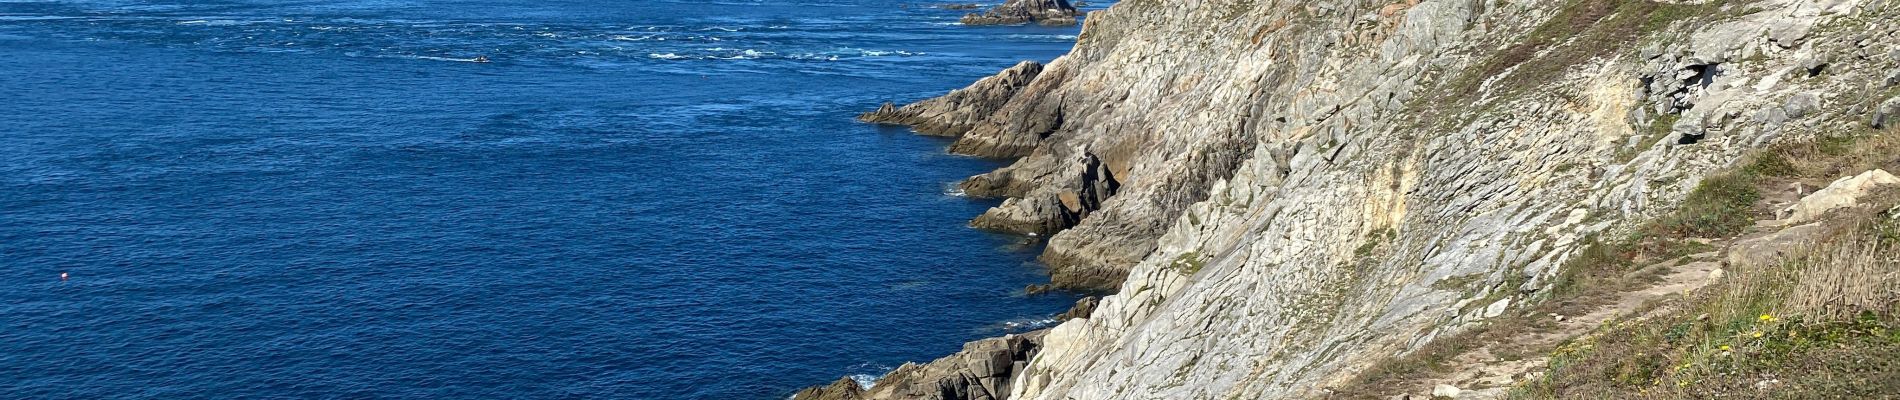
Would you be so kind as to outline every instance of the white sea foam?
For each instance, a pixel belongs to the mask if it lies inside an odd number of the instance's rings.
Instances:
[[[680,55],[673,53],[651,53],[647,56],[650,58],[672,60],[685,59],[690,57]]]
[[[1033,40],[1038,39],[1069,40],[1074,40],[1078,37],[1075,35],[1045,35],[1023,34],[1013,34],[1011,35],[1007,35],[1008,38],[1015,39],[1029,39]]]
[[[1009,321],[1005,321],[1002,325],[1005,329],[1010,331],[1039,329],[1053,325],[1057,322],[1054,318],[1043,318],[1041,319],[1022,319]]]
[[[879,377],[868,374],[854,374],[849,377],[858,384],[861,389],[868,390],[872,388]]]
[[[413,58],[417,59],[437,61],[466,62],[480,62],[476,59],[472,58],[449,58],[445,57],[423,56],[413,56]]]

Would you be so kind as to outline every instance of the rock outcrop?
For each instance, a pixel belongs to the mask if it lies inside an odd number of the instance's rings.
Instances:
[[[1129,0],[1090,15],[1072,52],[1043,66],[1026,84],[1010,80],[1008,95],[982,96],[982,111],[964,115],[930,104],[900,121],[958,138],[950,151],[1018,160],[961,184],[968,194],[1008,198],[972,222],[976,227],[1051,235],[1043,258],[1057,287],[1109,290],[1086,319],[1069,320],[1048,331],[1031,362],[1015,372],[1010,399],[1314,398],[1378,360],[1406,353],[1538,298],[1590,237],[1625,234],[1639,222],[1673,209],[1708,175],[1771,143],[1892,126],[1887,100],[1900,94],[1889,74],[1899,68],[1900,3],[1869,0],[1792,0],[1716,1],[1578,0],[1527,2],[1389,0],[1176,2]]]
[[[1810,222],[1824,214],[1837,209],[1858,206],[1860,200],[1876,190],[1891,187],[1900,187],[1900,177],[1896,177],[1884,170],[1875,169],[1855,176],[1842,178],[1833,182],[1828,186],[1805,197],[1784,212],[1790,216],[1781,222],[1788,224],[1796,224]]]
[[[965,88],[953,91],[947,95],[899,107],[887,103],[877,110],[859,115],[858,119],[865,122],[908,125],[918,133],[937,136],[958,136],[973,129],[979,122],[997,111],[1041,73],[1043,65],[1032,61],[1024,61],[996,75],[984,78]]]
[[[802,400],[861,400],[866,399],[863,388],[856,380],[846,377],[835,381],[831,384],[824,386],[806,388],[794,394],[793,399]]]
[[[1044,330],[1028,333],[981,340],[969,343],[958,353],[926,364],[908,363],[895,369],[879,379],[876,385],[867,390],[862,390],[848,377],[825,387],[808,388],[796,394],[794,400],[908,399],[913,400],[1006,400],[1012,389],[1011,378],[1026,365],[1039,349]]]
[[[1010,0],[982,13],[974,13],[966,15],[960,20],[963,25],[1010,25],[1030,23],[1051,26],[1061,26],[1074,25],[1081,12],[1066,0]]]

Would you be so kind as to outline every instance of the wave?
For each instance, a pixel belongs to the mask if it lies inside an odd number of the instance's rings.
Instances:
[[[986,327],[983,331],[989,332],[1000,331],[1006,333],[1015,333],[1031,331],[1045,328],[1056,325],[1059,321],[1053,317],[1046,317],[1040,318],[1026,317],[1000,322]]]
[[[849,376],[851,379],[859,385],[861,389],[868,390],[872,388],[877,380],[881,377],[868,374],[854,374]]]
[[[1077,35],[1053,34],[1037,35],[1039,34],[1014,34],[1005,36],[1008,38],[1013,39],[1038,40],[1073,40],[1077,39]]]
[[[924,55],[928,53],[899,50],[878,50],[844,49],[827,52],[810,52],[786,54],[768,50],[748,49],[721,47],[711,47],[688,52],[653,52],[648,54],[647,58],[670,60],[735,60],[776,59],[810,61],[839,61],[850,58],[903,57]]]
[[[462,62],[475,63],[483,62],[479,59],[475,58],[452,58],[446,57],[424,56],[411,56],[410,58],[425,60],[438,61]]]

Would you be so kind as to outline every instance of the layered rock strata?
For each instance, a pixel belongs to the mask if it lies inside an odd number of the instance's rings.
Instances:
[[[1359,0],[1334,2],[1127,0],[1090,15],[1073,52],[1043,66],[1030,80],[983,90],[978,112],[957,113],[939,99],[890,110],[956,139],[952,152],[1018,159],[1010,166],[964,181],[966,193],[1009,198],[971,223],[984,228],[1053,235],[1043,258],[1057,287],[1111,289],[1087,318],[1069,320],[1049,331],[1033,358],[1011,378],[1010,399],[1229,398],[1313,398],[1369,365],[1537,299],[1589,237],[1614,235],[1677,206],[1704,176],[1778,140],[1894,128],[1900,55],[1900,2],[1866,0],[1645,1],[1591,0],[1536,2]]]

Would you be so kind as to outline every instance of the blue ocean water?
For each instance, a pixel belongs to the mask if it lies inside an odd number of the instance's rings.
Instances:
[[[927,8],[928,2],[860,0],[327,0],[0,0],[0,378],[2,398],[504,398],[779,399],[804,386],[948,354],[969,341],[1063,312],[1072,296],[1022,297],[1021,287],[1047,280],[1031,261],[1037,249],[963,225],[993,203],[957,197],[948,185],[999,162],[944,155],[944,141],[850,120],[886,100],[912,100],[942,93],[1025,59],[1048,60],[1068,50],[1076,28],[956,26],[957,11]]]

